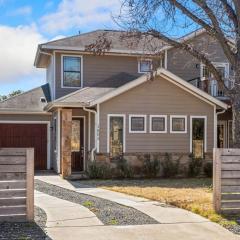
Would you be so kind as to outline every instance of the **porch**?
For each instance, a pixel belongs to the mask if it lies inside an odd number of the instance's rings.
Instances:
[[[53,120],[53,140],[56,139],[53,142],[55,150],[53,152],[53,159],[55,159],[53,165],[53,169],[60,174],[65,178],[73,177],[77,175],[83,177],[84,173],[87,169],[88,161],[90,161],[92,157],[95,150],[95,123],[96,119],[95,109],[75,108],[64,108],[60,109],[57,109],[54,115]]]

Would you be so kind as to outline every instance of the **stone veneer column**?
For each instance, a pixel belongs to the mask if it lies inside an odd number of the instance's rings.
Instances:
[[[63,178],[67,177],[71,175],[71,145],[72,125],[72,109],[62,109],[61,112],[61,156],[62,176]]]

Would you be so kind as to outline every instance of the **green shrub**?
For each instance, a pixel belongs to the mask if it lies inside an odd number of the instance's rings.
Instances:
[[[213,175],[213,163],[212,162],[208,162],[204,164],[204,169],[203,167],[204,172],[207,177],[212,177]]]
[[[144,165],[143,170],[146,177],[156,177],[159,173],[161,165],[159,160],[156,158],[152,160],[150,159],[150,155],[149,157],[145,157]]]
[[[94,161],[90,163],[88,167],[88,173],[89,177],[95,179],[102,178],[104,179],[111,178],[111,169],[109,165],[105,163],[98,163],[95,161]]]
[[[191,154],[190,157],[188,171],[188,176],[191,177],[196,177],[200,175],[202,167],[202,163],[203,159],[201,158],[194,158]]]
[[[126,159],[122,157],[119,157],[118,161],[117,159],[117,167],[118,177],[123,178],[129,178],[133,177],[133,171],[131,167],[129,165]]]
[[[173,177],[177,175],[179,171],[179,165],[181,156],[180,158],[175,161],[172,160],[172,155],[168,153],[165,153],[165,158],[163,162],[161,163],[162,169],[163,177]]]

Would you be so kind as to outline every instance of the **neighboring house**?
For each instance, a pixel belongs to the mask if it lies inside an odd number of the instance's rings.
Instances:
[[[230,124],[231,116],[223,94],[218,98],[219,89],[212,90],[211,79],[203,65],[183,52],[173,48],[164,46],[161,42],[155,41],[154,45],[162,46],[163,55],[153,55],[153,51],[145,48],[146,42],[141,41],[134,45],[130,45],[120,39],[123,32],[100,30],[39,45],[34,65],[39,68],[45,68],[47,81],[45,85],[0,103],[0,147],[35,147],[35,163],[36,169],[52,169],[66,177],[70,176],[73,172],[85,171],[90,161],[96,160],[113,164],[123,155],[133,167],[140,170],[147,154],[150,158],[162,158],[166,152],[171,153],[177,158],[181,156],[181,162],[185,164],[190,153],[197,157],[202,157],[207,160],[212,160],[212,149],[220,144],[229,144],[230,140],[223,140]],[[181,40],[197,43],[201,48],[208,46],[207,52],[213,56],[213,61],[221,67],[224,66],[224,74],[230,74],[230,67],[219,46],[208,38],[205,32],[197,32]],[[111,41],[111,48],[106,51],[104,55],[97,56],[86,50],[86,46],[94,42],[102,34]],[[225,131],[220,128],[220,117],[224,121]],[[158,70],[150,75],[153,68]]]

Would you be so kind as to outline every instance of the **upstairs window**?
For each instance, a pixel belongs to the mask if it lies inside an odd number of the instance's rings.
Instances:
[[[69,56],[63,56],[62,59],[62,87],[69,88],[78,88],[82,87],[82,59],[81,57]]]
[[[138,72],[141,73],[147,73],[152,71],[152,60],[150,59],[141,59],[143,60],[139,60],[138,63]]]

